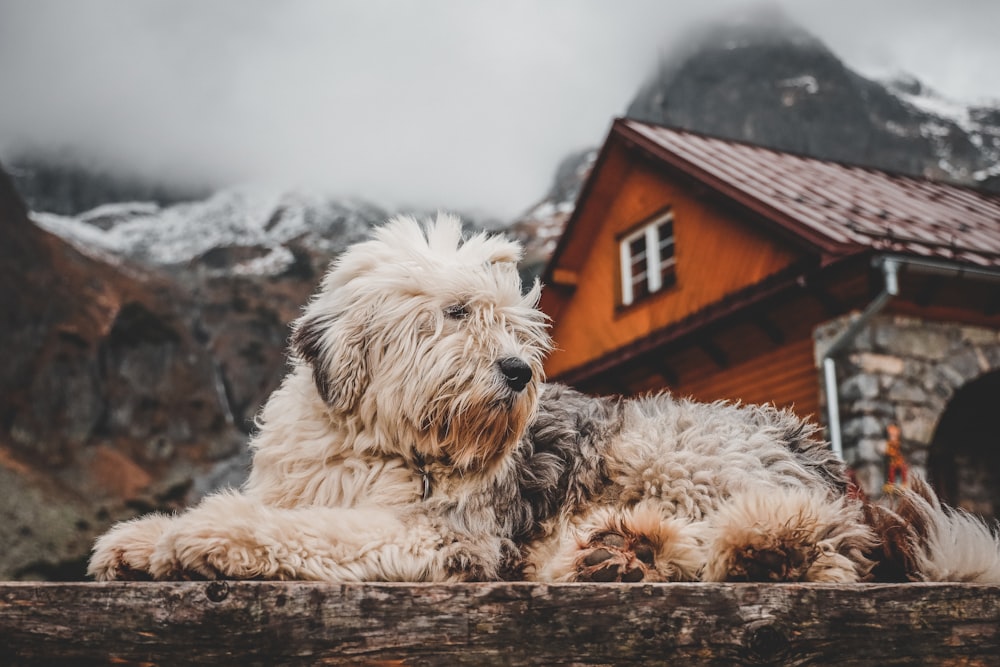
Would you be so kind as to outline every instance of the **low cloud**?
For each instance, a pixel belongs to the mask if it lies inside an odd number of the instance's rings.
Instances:
[[[601,143],[613,116],[620,115],[659,55],[694,22],[747,6],[739,1],[688,2],[568,0],[357,2],[230,0],[0,0],[0,155],[24,144],[71,145],[99,159],[132,171],[194,181],[225,182],[259,180],[318,188],[392,204],[471,209],[512,217],[544,194],[559,159],[571,150]],[[852,2],[786,2],[788,12],[856,67],[909,69],[946,93],[963,97],[1000,96],[996,41],[988,28],[1000,24],[1000,3],[954,2],[946,13],[937,2]]]

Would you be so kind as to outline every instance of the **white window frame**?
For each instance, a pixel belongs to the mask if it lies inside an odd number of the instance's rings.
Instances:
[[[645,279],[650,294],[657,292],[663,287],[663,275],[665,267],[674,265],[675,261],[673,254],[666,260],[661,261],[660,250],[661,240],[659,236],[659,227],[669,221],[673,221],[672,211],[668,211],[655,218],[647,224],[621,238],[619,244],[621,283],[621,305],[626,306],[631,305],[635,299],[633,287],[631,243],[638,238],[645,236],[646,250],[646,274]],[[670,247],[674,247],[674,236],[670,236]]]

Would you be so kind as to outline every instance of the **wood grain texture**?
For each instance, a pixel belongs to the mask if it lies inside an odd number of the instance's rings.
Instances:
[[[265,582],[0,584],[0,665],[312,665],[316,664],[485,665],[526,664],[561,665],[995,665],[1000,664],[1000,585],[907,584],[903,585],[631,584],[333,584]]]

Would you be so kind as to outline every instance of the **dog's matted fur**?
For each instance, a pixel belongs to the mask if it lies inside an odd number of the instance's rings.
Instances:
[[[410,218],[397,218],[339,256],[293,330],[291,371],[263,409],[253,441],[253,469],[243,489],[215,494],[178,516],[153,515],[117,525],[97,541],[89,570],[96,579],[249,578],[349,581],[455,581],[521,577],[547,581],[860,581],[873,576],[891,580],[1000,581],[1000,541],[984,522],[940,505],[929,488],[918,482],[893,508],[868,505],[850,495],[844,468],[805,421],[772,407],[702,404],[664,394],[632,400],[588,397],[564,386],[542,384],[542,361],[550,346],[545,318],[537,309],[538,283],[524,294],[516,267],[521,247],[498,236],[476,235],[463,241],[459,220],[441,215],[423,228]]]

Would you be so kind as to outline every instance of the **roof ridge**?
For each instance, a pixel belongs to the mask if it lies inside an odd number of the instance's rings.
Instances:
[[[1000,195],[954,184],[896,174],[871,167],[849,165],[631,119],[619,119],[612,131],[635,143],[651,155],[698,180],[721,195],[735,201],[818,248],[826,255],[837,255],[863,248],[923,256],[959,258],[975,265],[1000,266]]]
[[[747,139],[726,137],[692,129],[621,116],[614,120],[615,124],[622,123],[645,126],[656,129],[660,129],[708,140],[722,142],[733,145],[746,147],[750,149],[799,158],[808,161],[887,175],[892,178],[906,179],[911,181],[967,191],[991,198],[1000,199],[1000,193],[995,192],[968,184],[915,175],[868,165],[859,164],[836,159],[824,158],[798,151],[791,151],[755,143]]]

